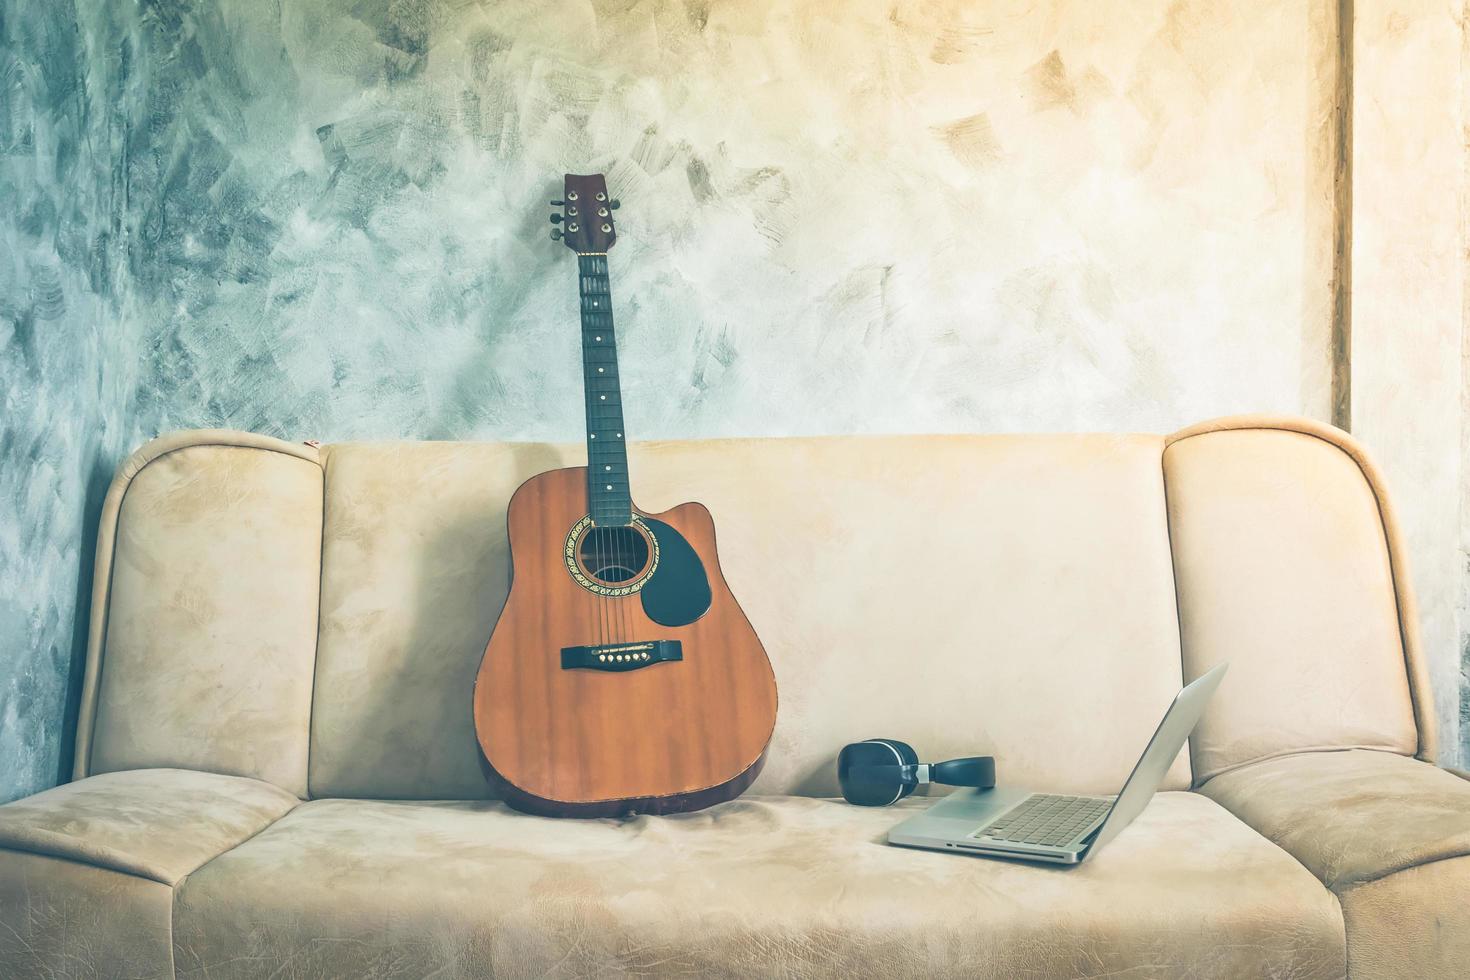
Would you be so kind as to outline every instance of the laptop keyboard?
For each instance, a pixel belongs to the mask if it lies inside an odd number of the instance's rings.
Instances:
[[[1033,794],[1018,805],[972,834],[974,838],[1035,845],[1064,846],[1093,829],[1106,815],[1113,803],[1113,799],[1045,794]]]

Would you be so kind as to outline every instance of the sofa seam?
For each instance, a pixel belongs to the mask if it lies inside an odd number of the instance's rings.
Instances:
[[[176,980],[178,976],[175,953],[175,940],[177,905],[183,887],[192,876],[242,846],[255,839],[282,821],[307,801],[298,798],[297,802],[274,819],[267,822],[254,832],[206,860],[182,876],[171,887],[169,906],[169,953],[171,967]]]
[[[23,854],[56,860],[79,866],[120,875],[139,880],[151,882],[172,890],[173,885],[168,882],[141,872],[106,864],[102,864],[84,857],[59,853],[8,842],[0,845],[0,853]]]
[[[1186,674],[1184,633],[1178,567],[1174,546],[1173,526],[1170,515],[1169,504],[1170,495],[1164,458],[1169,445],[1166,438],[1160,437],[1159,475],[1163,506],[1163,521],[1171,574],[1172,593],[1174,601],[1175,629],[1177,644],[1180,686],[1183,687]],[[1194,756],[1194,734],[1192,730],[1186,741],[1189,762],[1190,790],[1196,789],[1196,778]]]
[[[185,872],[172,882],[145,872],[97,861],[84,856],[63,853],[59,851],[28,846],[23,842],[6,841],[0,844],[0,852],[21,853],[56,859],[79,865],[154,882],[172,889],[206,864],[256,836],[293,811],[304,802],[297,797],[290,807],[277,816],[270,819],[238,841]]]
[[[1261,830],[1221,802],[1201,792],[1198,788],[1188,791],[1207,799],[1221,809],[1229,818],[1243,826],[1268,846],[1277,851],[1303,871],[1307,876],[1318,884],[1324,893],[1331,897],[1343,928],[1344,944],[1346,944],[1347,923],[1341,897],[1337,891],[1325,881],[1303,861],[1280,843],[1268,836]],[[1346,949],[1343,956],[1346,964]]]
[[[1449,861],[1470,857],[1470,845],[1457,853],[1441,855],[1396,867],[1372,875],[1354,879],[1338,887],[1333,887],[1330,889],[1341,896],[1353,891],[1362,886],[1379,882],[1405,872]]]
[[[1422,710],[1432,729],[1437,721],[1433,714],[1433,692],[1426,687],[1422,691],[1415,677],[1415,664],[1411,662],[1410,646],[1418,649],[1417,636],[1411,644],[1405,606],[1408,598],[1409,613],[1418,613],[1411,598],[1412,583],[1409,570],[1396,559],[1402,557],[1406,564],[1407,556],[1396,556],[1395,534],[1390,528],[1390,506],[1386,500],[1387,488],[1380,492],[1379,484],[1365,464],[1365,455],[1323,434],[1304,427],[1292,427],[1284,419],[1272,424],[1261,418],[1246,424],[1194,431],[1164,437],[1164,455],[1174,444],[1224,431],[1244,431],[1249,430],[1289,432],[1310,437],[1329,445],[1347,457],[1358,470],[1374,499],[1392,583],[1396,618],[1406,681],[1410,691],[1417,738],[1415,756],[1432,763],[1437,757],[1437,736],[1433,731],[1427,733],[1432,745],[1428,758],[1424,756],[1426,733],[1419,724]],[[1211,424],[1203,421],[1199,426]]]
[[[78,757],[85,751],[85,759],[73,758],[72,781],[92,775],[92,764],[98,708],[97,701],[102,684],[107,636],[111,620],[110,609],[117,552],[116,531],[120,524],[121,508],[134,479],[130,477],[120,496],[111,523],[112,537],[107,558],[107,573],[100,583],[94,582],[93,603],[99,602],[95,590],[99,585],[102,592],[95,667],[90,685],[86,683],[84,664],[84,688],[82,696],[85,700],[89,691],[92,695],[86,722],[88,731],[84,747],[79,740],[75,753]]]
[[[1277,841],[1267,836],[1243,817],[1226,807],[1232,815],[1289,855],[1311,873],[1332,893],[1340,896],[1361,885],[1369,884],[1415,868],[1463,857],[1470,857],[1470,845],[1460,852],[1432,857],[1426,860],[1405,864],[1363,877],[1354,879],[1344,884],[1330,883],[1314,871]],[[1388,750],[1357,746],[1334,749],[1311,749],[1289,752],[1243,764],[1217,774],[1193,791],[1214,799],[1200,791],[1217,776],[1253,766],[1259,763],[1292,756],[1320,754],[1326,751],[1374,751],[1416,761],[1424,761]]]
[[[312,749],[315,732],[315,708],[317,685],[320,668],[325,578],[325,553],[327,522],[327,483],[329,459],[321,459],[322,449],[317,446],[322,479],[321,516],[318,555],[318,578],[317,615],[314,633],[311,687],[308,704],[305,777],[303,789],[305,800],[312,799]]]
[[[1285,750],[1236,763],[1212,773],[1204,780],[1198,784],[1197,789],[1203,788],[1216,778],[1261,764],[1298,755],[1313,755],[1337,752],[1360,751],[1371,751],[1423,762],[1413,755],[1408,755],[1397,749],[1363,744],[1335,745],[1318,744]]]

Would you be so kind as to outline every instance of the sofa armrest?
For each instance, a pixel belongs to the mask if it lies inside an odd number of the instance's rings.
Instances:
[[[0,849],[50,856],[173,885],[206,862],[264,829],[300,803],[295,796],[273,785],[253,779],[178,769],[144,769],[100,774],[0,806]]]
[[[1470,781],[1425,762],[1386,751],[1357,749],[1298,753],[1258,762],[1217,775],[1199,789],[1296,858],[1335,892],[1429,862],[1470,854]]]

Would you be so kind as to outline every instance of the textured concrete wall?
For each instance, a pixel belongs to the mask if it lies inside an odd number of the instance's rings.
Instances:
[[[1208,2],[1151,2],[1104,9],[1087,2],[900,5],[881,3],[374,3],[152,5],[147,18],[149,117],[127,159],[136,291],[154,309],[138,411],[158,427],[211,422],[304,435],[575,435],[580,411],[569,256],[546,241],[546,203],[564,170],[606,168],[625,204],[613,263],[622,315],[632,430],[641,435],[863,430],[1153,428],[1236,408],[1322,412],[1327,374],[1323,351],[1326,208],[1323,49],[1313,8],[1292,2],[1257,4],[1247,16]]]
[[[109,73],[85,35],[99,28],[78,18],[70,2],[37,4],[0,0],[0,395],[4,395],[0,418],[0,801],[54,785],[69,754],[71,703],[79,678],[78,639],[84,632],[94,522],[119,449],[128,437],[120,424],[127,363],[137,360],[136,346],[122,325],[123,266],[117,220],[126,203],[114,170]]]
[[[635,436],[973,430],[1162,430],[1219,413],[1266,410],[1328,416],[1331,213],[1331,2],[1272,0],[1239,6],[1202,0],[937,2],[469,2],[465,0],[231,0],[88,5],[79,19],[68,6],[3,0],[5,51],[0,83],[6,190],[24,203],[0,212],[0,241],[16,244],[0,288],[0,326],[7,396],[4,500],[23,508],[4,534],[0,757],[0,797],[27,791],[54,773],[85,522],[97,480],[127,446],[158,429],[219,424],[299,438],[410,437],[575,438],[581,413],[571,257],[547,240],[546,206],[564,170],[606,170],[624,204],[613,262],[631,430]],[[39,133],[72,132],[67,153],[50,151]],[[27,467],[49,453],[55,473]]]

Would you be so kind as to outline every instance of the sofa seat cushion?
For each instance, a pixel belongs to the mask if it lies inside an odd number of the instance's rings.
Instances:
[[[1362,749],[1300,753],[1259,762],[1219,775],[1205,783],[1200,790],[1293,855],[1331,889],[1338,890],[1425,863],[1470,854],[1470,781],[1416,759],[1388,752]]]
[[[1167,975],[1341,977],[1345,937],[1337,901],[1303,867],[1211,801],[1191,793],[1165,793],[1095,860],[1071,869],[893,848],[881,842],[888,828],[927,801],[880,810],[799,797],[749,797],[693,814],[616,820],[553,820],[520,815],[494,802],[429,803],[325,800],[306,803],[256,837],[207,864],[179,885],[175,903],[175,965],[180,977],[307,976],[594,976],[611,974],[753,976],[1135,976],[1142,967]]]
[[[172,887],[145,878],[46,855],[0,848],[0,976],[8,980],[26,978],[109,980],[172,980],[171,919]]]
[[[1353,977],[1410,977],[1420,980],[1463,980],[1470,971],[1470,855],[1418,865],[1384,877],[1354,885],[1339,892],[1348,939],[1349,974]]]
[[[248,778],[174,769],[147,769],[98,774],[0,807],[0,849],[50,856],[149,879],[171,886],[207,861],[252,836],[295,807],[300,800],[276,786]]]

